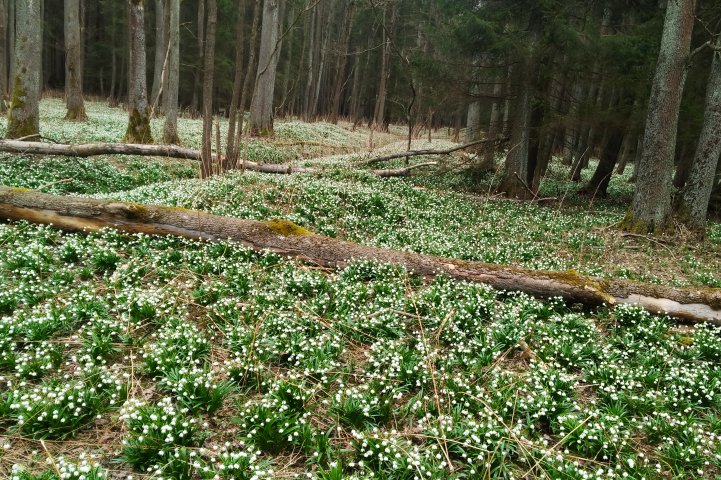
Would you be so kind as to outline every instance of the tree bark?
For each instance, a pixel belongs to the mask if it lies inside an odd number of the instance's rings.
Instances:
[[[344,267],[353,259],[366,259],[401,265],[414,274],[430,277],[445,275],[458,280],[481,282],[503,291],[521,291],[537,297],[561,297],[568,302],[579,303],[592,307],[622,303],[637,303],[653,313],[666,312],[672,316],[691,321],[703,321],[721,324],[721,289],[684,290],[624,281],[585,277],[573,272],[559,272],[539,271],[451,259],[362,245],[317,235],[290,222],[276,219],[264,222],[212,215],[207,213],[174,208],[68,196],[55,196],[27,190],[0,186],[0,218],[53,225],[57,228],[76,231],[92,231],[108,227],[126,232],[178,236],[207,241],[232,240],[257,250],[268,250],[330,268]]]
[[[336,76],[333,91],[333,95],[330,108],[330,123],[337,124],[339,116],[341,112],[341,100],[343,89],[347,79],[346,72],[347,66],[347,62],[351,36],[353,28],[353,24],[355,9],[355,2],[351,1],[346,13],[346,18],[344,24],[342,38],[342,50],[337,54],[336,65]]]
[[[265,0],[264,5],[260,48],[257,73],[254,92],[251,103],[249,128],[252,135],[269,136],[273,134],[273,103],[275,87],[275,79],[280,47],[279,29],[280,25],[280,3],[284,0]]]
[[[693,230],[705,233],[706,220],[709,203],[714,184],[714,179],[721,152],[721,50],[715,50],[713,54],[713,61],[707,87],[704,121],[694,159],[689,176],[676,209],[678,218]],[[716,47],[721,49],[721,40],[717,40]]]
[[[153,80],[151,94],[151,105],[159,105],[159,98],[161,94],[161,87],[163,80],[162,74],[168,45],[167,44],[166,25],[164,11],[165,13],[164,0],[154,0],[155,10],[155,40],[154,61]]]
[[[0,0],[0,113],[5,113],[5,99],[8,94],[8,73],[7,66],[8,62],[7,29],[8,20],[6,0]]]
[[[204,52],[205,24],[205,0],[198,0],[197,21],[197,40],[198,62],[197,68],[195,68],[192,95],[191,108],[194,112],[198,112],[199,98],[198,92],[201,89],[200,84],[202,77],[202,61]]]
[[[245,0],[239,0],[237,8],[238,12],[238,16],[236,25],[235,58],[233,89],[229,108],[227,137],[226,144],[226,157],[229,168],[236,164],[238,156],[237,146],[235,138],[237,122],[239,113],[239,107],[243,78],[243,66],[245,51],[245,38],[243,34],[243,29],[245,17]]]
[[[374,123],[374,128],[383,129],[385,126],[386,102],[387,98],[387,86],[390,75],[390,66],[391,44],[392,40],[388,35],[388,31],[393,32],[395,29],[395,25],[397,10],[395,3],[391,5],[391,22],[390,29],[383,28],[383,32],[384,46],[382,52],[382,61],[381,72],[375,106],[373,119]],[[385,22],[385,11],[383,21]]]
[[[178,108],[180,57],[180,47],[179,43],[180,37],[180,0],[168,0],[169,20],[168,31],[169,45],[167,73],[167,84],[165,88],[165,92],[162,97],[163,101],[163,108],[165,115],[163,138],[164,143],[169,144],[180,144],[177,128]]]
[[[83,121],[87,120],[83,96],[82,46],[80,12],[80,0],[64,0],[64,29],[66,58],[65,63],[65,83],[66,105],[67,109],[66,120]]]
[[[146,144],[153,143],[150,125],[149,110],[147,95],[146,62],[146,53],[144,19],[144,0],[129,0],[129,18],[130,48],[128,105],[129,113],[128,127],[124,138],[124,142]]]
[[[466,124],[465,141],[468,142],[472,142],[478,138],[480,127],[481,105],[479,101],[474,101],[468,105]]]
[[[602,150],[598,165],[591,179],[588,183],[580,192],[593,197],[607,197],[607,189],[615,167],[620,155],[624,137],[622,130],[618,128],[612,128]]]
[[[201,172],[201,178],[207,178],[214,174],[213,168],[212,141],[213,109],[213,99],[216,33],[217,15],[217,0],[207,0],[207,22],[204,59],[203,92],[203,124],[202,147]]]
[[[658,62],[650,96],[642,154],[638,164],[636,188],[632,205],[624,222],[624,228],[639,233],[664,233],[670,229],[672,179],[680,104],[685,80],[687,65],[694,22],[695,0],[675,0],[668,3]]]
[[[6,138],[21,138],[39,134],[39,102],[41,94],[41,67],[42,57],[41,53],[43,25],[41,12],[42,0],[23,0],[15,4],[15,25],[14,76],[12,80],[13,87],[8,118]]]
[[[256,77],[257,67],[256,56],[258,44],[258,35],[261,13],[261,1],[255,1],[253,12],[253,22],[252,20],[248,65],[244,80],[239,103],[240,115],[237,124],[236,142],[238,143],[237,148],[239,152],[240,140],[242,138],[244,118],[247,101],[251,86],[254,86],[254,81]]]

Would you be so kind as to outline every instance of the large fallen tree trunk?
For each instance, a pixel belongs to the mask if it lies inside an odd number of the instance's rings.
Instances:
[[[170,145],[155,145],[104,143],[84,144],[52,144],[40,142],[31,142],[15,140],[0,140],[0,152],[22,154],[76,157],[84,158],[103,155],[120,155],[153,156],[182,159],[200,160],[201,151]],[[307,173],[311,174],[322,173],[323,169],[279,164],[264,164],[248,161],[240,165],[243,169],[262,173],[279,174]],[[427,162],[403,168],[367,170],[371,173],[380,177],[402,177],[409,176],[418,168],[435,165],[435,162]],[[215,154],[213,159],[217,160]]]
[[[486,283],[499,290],[524,292],[537,297],[561,297],[570,302],[593,306],[637,303],[653,313],[667,312],[671,316],[693,321],[704,321],[721,325],[721,289],[675,289],[620,280],[609,280],[582,276],[572,272],[538,271],[444,258],[367,246],[314,234],[289,222],[278,220],[263,222],[214,215],[186,209],[66,196],[49,195],[34,191],[0,186],[0,218],[53,225],[66,230],[96,230],[108,226],[125,232],[181,236],[192,239],[217,240],[229,239],[258,250],[266,249],[328,267],[342,267],[352,259],[370,259],[402,265],[410,272],[431,277],[442,273],[455,279]]]

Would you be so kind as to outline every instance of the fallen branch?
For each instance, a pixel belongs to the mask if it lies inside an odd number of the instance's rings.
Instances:
[[[71,145],[67,144],[51,144],[39,142],[30,142],[14,140],[0,140],[0,152],[19,154],[49,155],[86,158],[94,156],[109,155],[120,155],[153,156],[193,160],[200,160],[201,151],[170,145],[156,145],[103,143]],[[322,169],[281,164],[264,164],[247,161],[243,165],[243,169],[262,173],[277,174],[290,174],[303,173],[314,174],[323,173]],[[379,177],[401,177],[410,176],[415,169],[436,164],[435,162],[428,162],[397,169],[368,170]],[[213,155],[215,161],[217,161],[217,155]]]
[[[344,267],[351,259],[370,259],[404,266],[410,272],[428,277],[442,274],[460,280],[485,283],[501,291],[521,291],[537,297],[561,297],[567,301],[593,307],[623,303],[637,303],[653,313],[665,312],[672,316],[691,321],[721,324],[721,289],[676,289],[621,280],[610,280],[583,276],[573,272],[540,271],[450,259],[367,246],[314,234],[287,221],[277,220],[263,222],[213,215],[198,211],[97,199],[50,195],[34,191],[0,186],[0,218],[53,225],[64,230],[96,230],[107,227],[127,232],[178,236],[212,241],[230,239],[257,250],[267,249],[287,256],[300,258],[325,267]]]
[[[418,156],[439,155],[446,155],[478,145],[490,143],[500,143],[506,141],[506,138],[499,138],[497,139],[485,139],[472,142],[447,149],[435,150],[431,149],[419,150],[411,150],[399,153],[373,158],[355,163],[355,166],[361,166],[374,164],[395,159]]]

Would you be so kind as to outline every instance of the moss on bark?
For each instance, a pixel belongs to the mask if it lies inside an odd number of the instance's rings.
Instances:
[[[10,102],[10,107],[8,115],[8,124],[6,138],[13,139],[28,137],[39,133],[39,120],[37,115],[33,115],[26,111],[28,106],[26,102],[27,98],[27,92],[19,75],[15,77],[13,90]]]
[[[149,113],[147,109],[143,114],[136,109],[133,109],[130,114],[127,131],[123,139],[124,143],[145,144],[152,144],[153,140],[150,125]]]

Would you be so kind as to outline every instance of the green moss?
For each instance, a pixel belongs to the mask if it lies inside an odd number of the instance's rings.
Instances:
[[[8,116],[8,124],[6,138],[11,139],[22,138],[39,134],[39,129],[37,113],[34,117],[26,112],[21,120],[17,118],[17,111],[25,111],[26,105],[27,92],[19,75],[15,77],[12,95],[10,102],[10,108]]]
[[[153,140],[150,125],[149,113],[146,107],[146,111],[142,114],[136,109],[132,110],[129,116],[128,126],[124,137],[122,141],[126,143],[147,144],[152,144]]]
[[[622,230],[641,235],[651,234],[656,235],[673,234],[674,232],[673,222],[671,221],[670,217],[662,222],[658,223],[635,218],[632,211],[629,210],[626,214],[620,225]]]
[[[268,226],[270,230],[277,234],[284,236],[303,236],[312,235],[312,232],[292,222],[282,219],[272,219],[263,223]]]

